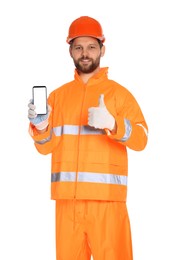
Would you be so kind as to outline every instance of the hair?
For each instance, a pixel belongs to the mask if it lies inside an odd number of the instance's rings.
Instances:
[[[102,46],[103,48],[103,44],[101,40],[97,39],[98,42],[101,50]]]

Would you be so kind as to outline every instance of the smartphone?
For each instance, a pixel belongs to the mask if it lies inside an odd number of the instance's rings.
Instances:
[[[39,115],[43,115],[47,113],[47,90],[46,86],[33,86],[32,91],[33,102],[36,107],[36,113]]]

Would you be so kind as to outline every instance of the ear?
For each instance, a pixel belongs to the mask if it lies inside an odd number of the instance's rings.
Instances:
[[[103,45],[101,49],[101,57],[103,57],[105,53],[105,46]]]
[[[70,45],[69,50],[70,55],[72,58],[72,54],[71,47]]]

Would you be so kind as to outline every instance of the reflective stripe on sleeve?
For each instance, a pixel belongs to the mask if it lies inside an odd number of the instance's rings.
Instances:
[[[82,172],[78,172],[78,177],[77,181],[80,182],[99,183],[106,184],[110,184],[127,185],[127,176],[120,175],[116,174],[102,173]],[[76,173],[74,172],[60,172],[56,173],[52,173],[51,176],[51,182],[75,182],[76,180]]]
[[[35,143],[40,144],[44,144],[50,141],[52,136],[52,129],[50,132],[50,136],[48,136],[48,137],[43,139],[39,141],[35,141]]]
[[[141,124],[137,124],[137,125],[142,127],[146,135],[147,136],[148,136],[148,132],[146,128]]]
[[[124,134],[123,138],[120,139],[121,142],[125,142],[130,138],[132,130],[132,126],[131,125],[130,120],[126,119],[124,119],[125,131],[125,136]]]

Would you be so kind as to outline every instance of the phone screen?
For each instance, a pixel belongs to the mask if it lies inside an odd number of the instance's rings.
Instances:
[[[41,115],[42,114],[46,114],[47,112],[47,90],[46,86],[34,86],[33,89],[33,100],[34,104],[36,107],[36,113]]]

